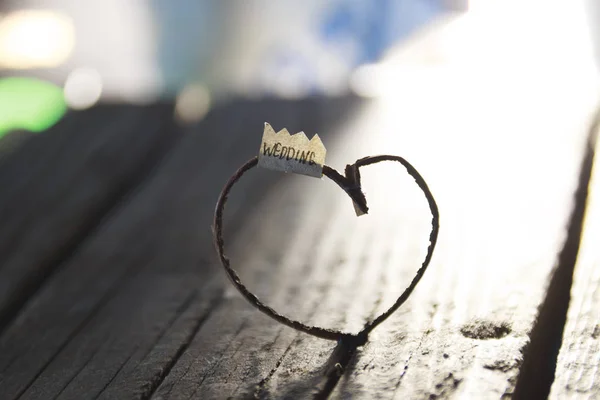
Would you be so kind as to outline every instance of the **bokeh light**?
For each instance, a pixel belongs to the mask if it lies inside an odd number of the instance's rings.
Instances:
[[[18,69],[47,68],[59,66],[68,58],[72,51],[75,43],[75,30],[72,20],[66,15],[55,11],[41,10],[20,10],[8,14],[0,20],[0,68]]]
[[[97,103],[100,98],[102,91],[102,79],[99,73],[95,70],[91,68],[80,68],[72,71],[67,78],[64,87],[64,94],[67,104],[74,109],[83,109],[88,108]]]
[[[184,123],[191,123],[199,121],[203,118],[210,109],[211,101],[210,93],[204,85],[200,84],[192,84],[185,87],[177,96],[175,108],[175,112],[177,119]]]
[[[21,78],[13,77],[0,79],[0,138],[12,130],[23,129],[34,132],[43,131],[54,124],[63,116],[67,109],[61,88],[51,83],[31,78]]]

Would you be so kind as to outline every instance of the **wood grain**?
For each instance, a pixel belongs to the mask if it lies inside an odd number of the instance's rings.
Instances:
[[[112,213],[26,304],[0,338],[0,398],[158,398],[494,398],[511,397],[522,360],[559,251],[563,245],[573,202],[589,114],[596,97],[583,63],[566,40],[553,35],[556,21],[530,12],[529,17],[513,20],[508,32],[498,13],[437,27],[397,53],[386,66],[399,73],[383,86],[379,98],[359,108],[329,100],[238,102],[214,111],[199,125],[187,129],[181,142],[135,195]],[[320,134],[328,150],[327,163],[338,168],[365,155],[398,154],[410,161],[424,176],[437,199],[441,215],[440,241],[429,270],[407,303],[372,333],[366,346],[354,348],[304,335],[274,322],[247,303],[228,284],[214,257],[209,227],[216,196],[229,175],[255,153],[264,120],[279,128]],[[362,173],[370,214],[356,219],[351,202],[332,182],[253,169],[234,189],[226,210],[225,236],[233,265],[249,288],[276,310],[308,323],[354,332],[390,306],[409,282],[425,253],[431,218],[421,193],[397,164],[367,167]],[[450,59],[445,51],[456,35],[475,39]],[[534,36],[523,34],[531,31],[531,15],[537,15]],[[539,58],[526,58],[534,47]]]
[[[247,133],[252,125],[260,129],[267,118],[276,126],[299,130],[299,126],[325,127],[344,114],[353,101],[344,99],[325,102],[317,99],[300,102],[241,102],[216,110],[199,126],[187,128],[183,139],[152,177],[127,202],[123,203],[29,301],[0,339],[0,398],[87,398],[92,397],[147,398],[170,371],[208,317],[218,313],[224,278],[213,262],[209,224],[219,188],[240,159],[249,158],[256,150],[255,137]],[[245,195],[231,201],[230,213],[234,220],[227,227],[236,230],[264,190],[278,182],[282,176],[257,174],[239,187]],[[321,119],[320,109],[328,109],[336,111],[332,119]]]
[[[555,378],[550,395],[551,399],[571,399],[596,398],[600,396],[600,385],[598,381],[598,369],[600,365],[600,346],[598,342],[600,335],[600,312],[598,305],[600,298],[600,278],[599,274],[600,258],[597,245],[600,232],[599,220],[600,216],[600,182],[598,162],[596,160],[591,181],[589,187],[589,195],[581,244],[574,273],[566,325],[556,367]]]
[[[354,119],[346,131],[347,141],[327,148],[342,151],[351,160],[359,148],[366,152],[399,152],[417,165],[440,198],[443,238],[436,265],[414,295],[395,320],[375,332],[371,341],[349,364],[333,392],[333,397],[423,398],[465,396],[480,398],[511,396],[526,343],[564,237],[576,185],[591,97],[583,84],[576,89],[558,81],[556,97],[540,97],[541,80],[518,81],[519,96],[514,95],[517,83],[479,81],[456,70],[433,69],[417,76],[409,62],[401,88],[390,96],[394,102],[376,104],[370,112]],[[388,217],[359,232],[350,229],[342,219],[329,219],[328,232],[313,228],[308,231],[328,244],[329,252],[315,248],[309,255],[325,253],[317,272],[294,273],[294,262],[282,262],[282,256],[272,255],[273,266],[253,267],[256,283],[272,289],[264,294],[273,305],[316,322],[328,322],[346,330],[373,316],[374,305],[387,303],[402,289],[403,281],[389,278],[392,265],[410,276],[409,267],[419,263],[418,243],[407,244],[427,223],[408,199],[384,191],[380,196],[388,201],[378,207],[371,205],[374,213],[379,210]],[[240,349],[247,349],[243,359],[260,356],[261,343],[271,349],[278,362],[253,392],[260,397],[302,397],[331,391],[331,344],[306,337],[284,336],[278,332],[245,335],[249,323],[241,314],[235,318],[244,320],[233,346],[209,356],[219,360],[208,390],[193,374],[195,364],[184,365],[178,377],[164,381],[170,387],[191,395],[238,396],[260,372],[259,367],[226,374],[236,367]],[[335,249],[342,247],[342,254],[353,250],[359,259],[376,258],[380,249],[385,257],[354,269],[352,261],[337,273],[331,273]],[[344,247],[336,244],[336,231],[363,238],[383,232],[375,247],[355,245]],[[325,283],[315,286],[326,290],[313,314],[304,305],[312,303],[315,290],[312,279]],[[367,191],[371,203],[388,180],[383,179]],[[278,299],[272,292],[282,287],[300,300]],[[406,227],[405,236],[385,230],[385,223]],[[261,241],[260,249],[266,249],[284,233],[277,229],[277,236]],[[303,276],[308,292],[300,292],[294,287],[297,276]],[[286,250],[286,260],[294,260],[307,252]],[[406,211],[398,211],[391,199],[402,199]],[[275,281],[275,266],[289,270]],[[360,140],[360,132],[369,132],[368,139]],[[337,299],[338,303],[329,306],[326,299]],[[274,206],[267,207],[263,215],[273,212]],[[263,231],[270,227],[262,216]],[[200,360],[206,349],[194,353]],[[249,242],[257,241],[256,228]],[[399,115],[404,106],[412,112]],[[252,258],[251,249],[242,259]],[[293,237],[307,234],[288,233]],[[267,321],[258,322],[263,329]]]
[[[178,136],[164,125],[171,112],[169,105],[148,107],[127,107],[103,106],[84,112],[74,112],[49,131],[30,138],[0,163],[0,184],[3,194],[0,199],[0,265],[0,329],[14,317],[21,306],[56,268],[99,223],[106,213],[141,180],[146,172],[166,153]]]
[[[386,104],[374,104],[349,120],[338,140],[327,144],[333,166],[378,149],[402,152],[421,170],[439,199],[442,216],[441,248],[429,273],[400,313],[373,333],[371,341],[352,358],[341,350],[334,352],[335,343],[315,339],[281,327],[238,300],[236,291],[207,321],[156,392],[156,398],[219,398],[253,396],[261,398],[300,398],[318,396],[365,398],[419,398],[460,396],[499,398],[512,392],[525,345],[563,238],[571,207],[585,134],[583,113],[576,109],[557,126],[549,121],[543,124],[544,152],[534,139],[518,148],[511,145],[526,133],[514,125],[493,127],[495,133],[503,132],[502,151],[489,152],[491,138],[476,140],[468,130],[454,132],[451,142],[442,128],[453,111],[438,114],[438,121],[424,122],[423,115],[406,116],[402,122],[381,110]],[[430,217],[423,198],[397,166],[365,169],[363,179],[372,213],[355,220],[349,200],[329,182],[291,181],[263,202],[238,238],[238,254],[232,257],[232,265],[240,267],[242,278],[259,296],[282,312],[312,323],[355,332],[393,301],[412,276],[425,252]],[[539,118],[550,110],[542,106],[531,118]],[[475,133],[486,127],[482,116],[481,125],[468,127]],[[444,146],[432,148],[423,144],[443,142]],[[428,167],[427,159],[444,168]],[[412,106],[432,106],[431,100]],[[440,108],[450,99],[438,99]],[[535,165],[529,160],[535,151]],[[422,136],[415,140],[414,129]]]

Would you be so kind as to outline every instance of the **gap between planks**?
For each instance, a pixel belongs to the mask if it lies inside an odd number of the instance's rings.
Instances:
[[[568,225],[566,238],[563,247],[558,256],[556,266],[549,284],[544,300],[539,309],[538,317],[530,334],[530,341],[524,351],[523,364],[516,385],[513,398],[519,400],[547,398],[555,378],[555,373],[557,365],[557,358],[563,342],[563,337],[571,295],[574,270],[577,262],[581,241],[592,173],[594,165],[596,146],[600,121],[600,107],[590,126],[581,163],[577,189],[574,195],[573,208]]]

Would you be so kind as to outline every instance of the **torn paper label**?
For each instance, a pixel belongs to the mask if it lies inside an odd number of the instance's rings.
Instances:
[[[258,158],[258,165],[265,168],[280,171],[297,173],[320,178],[325,160],[326,150],[318,135],[316,133],[310,141],[302,131],[291,136],[285,128],[276,133],[269,123],[265,123],[264,131]]]

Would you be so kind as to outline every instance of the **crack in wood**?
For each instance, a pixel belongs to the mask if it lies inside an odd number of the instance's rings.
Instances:
[[[145,353],[140,359],[139,363],[146,359],[156,346],[165,336],[174,325],[178,319],[185,311],[189,309],[192,303],[197,299],[199,294],[197,289],[192,291],[192,292],[184,301],[175,311],[173,315],[165,326],[161,331],[152,344]],[[215,303],[218,300],[222,297],[222,293],[216,297],[210,305],[211,308]],[[201,319],[209,316],[205,314],[199,318]]]
[[[121,287],[123,287],[128,280],[123,279],[119,283],[109,290],[91,310],[88,316],[85,317],[81,322],[65,339],[61,345],[57,348],[46,362],[42,365],[40,369],[16,395],[15,398],[20,398],[33,384],[49,366],[75,338],[99,313],[103,306],[108,303],[111,299],[115,297]]]
[[[96,348],[90,355],[85,362],[73,375],[53,398],[54,400],[58,399],[61,395],[66,389],[77,377],[90,363],[102,347],[102,345],[98,345]]]
[[[292,348],[298,341],[297,337],[286,349],[282,355],[278,359],[274,367],[269,371],[268,375],[264,378],[256,385],[255,390],[253,396],[254,399],[260,399],[265,385],[266,385],[275,373],[282,363],[284,359]],[[276,338],[275,342],[278,339]]]
[[[192,328],[190,332],[187,336],[174,356],[165,367],[161,369],[161,373],[153,380],[145,392],[140,395],[140,400],[145,400],[150,399],[169,374],[174,366],[189,347],[192,341],[203,325],[224,300],[223,293],[212,301],[207,310],[198,320]],[[194,298],[196,297],[196,292],[191,297],[189,301],[186,301],[187,307],[182,307],[180,315],[192,304]]]
[[[124,367],[133,356],[135,352],[134,350],[121,364],[120,364],[118,368],[109,380],[97,394],[98,395],[94,396],[94,400],[97,400],[109,386],[115,379]]]
[[[430,334],[429,327],[421,336],[418,344],[415,348],[414,351],[410,352],[408,357],[406,360],[404,368],[397,381],[394,390],[394,396],[398,391],[402,381],[409,367],[409,365],[414,355],[420,352],[420,350],[424,342],[426,337]],[[437,309],[437,304],[435,308]]]
[[[240,335],[240,334],[245,328],[247,324],[247,320],[245,319],[241,322],[240,326],[232,337],[230,342],[227,346],[219,356],[218,360],[212,365],[211,370],[206,373],[202,378],[194,390],[188,398],[192,398],[194,395],[202,385],[202,384],[209,376],[213,376],[216,369],[219,365],[230,346],[233,340]],[[174,382],[165,395],[168,398],[171,393],[172,389],[186,376],[191,368],[196,362],[189,364],[185,372]],[[211,314],[216,311],[216,307],[211,310]],[[226,299],[223,295],[222,300]]]
[[[548,287],[545,298],[539,309],[538,317],[530,334],[530,341],[524,352],[523,366],[518,376],[513,399],[528,399],[547,398],[554,379],[558,353],[561,347],[564,328],[570,301],[570,293],[573,281],[573,274],[580,246],[584,220],[595,153],[595,146],[600,126],[600,108],[599,108],[589,129],[584,156],[581,163],[577,189],[574,195],[574,204],[567,228],[566,239],[558,257],[556,266]]]
[[[349,342],[342,339],[335,348],[326,365],[323,386],[314,396],[314,400],[323,400],[328,398],[335,388],[340,379],[348,370],[348,365],[356,353],[358,346],[355,342]]]

